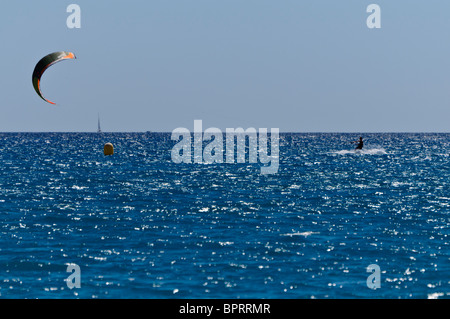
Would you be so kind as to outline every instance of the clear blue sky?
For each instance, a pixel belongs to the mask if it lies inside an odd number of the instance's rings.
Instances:
[[[171,131],[180,126],[193,130],[193,119],[203,119],[203,129],[209,127],[278,128],[282,131],[311,132],[450,132],[450,1],[438,0],[417,1],[311,0],[163,0],[153,1],[49,0],[31,1],[17,0],[2,3],[0,14],[1,64],[0,88],[1,92],[0,132],[27,131],[95,131],[99,112],[104,131]],[[46,54],[62,50],[74,52],[78,60],[61,62],[48,69],[41,80],[43,95],[58,104],[53,106],[41,100],[33,90],[31,76],[35,63]],[[81,6],[81,29],[70,29],[66,27],[67,7],[71,2]],[[368,29],[366,8],[371,2],[381,6],[381,29]]]

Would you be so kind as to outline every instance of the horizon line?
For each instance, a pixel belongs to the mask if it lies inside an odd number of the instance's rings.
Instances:
[[[368,132],[356,131],[349,132],[341,131],[279,131],[280,134],[381,134],[379,133],[388,134],[450,134],[450,132],[436,131],[377,131],[379,132],[373,131]],[[95,134],[126,133],[138,133],[142,134],[155,133],[167,133],[171,134],[171,131],[102,131],[101,132],[93,131],[1,131],[0,134],[4,134],[25,133],[29,134],[50,133],[78,133]],[[225,134],[227,132],[222,132]],[[268,133],[270,132],[268,129]],[[194,133],[193,131],[190,133]]]

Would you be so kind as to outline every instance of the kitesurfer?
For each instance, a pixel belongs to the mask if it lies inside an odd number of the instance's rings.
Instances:
[[[360,137],[359,141],[352,142],[354,143],[358,143],[358,144],[355,149],[356,150],[362,150],[363,146],[363,139],[364,138]]]

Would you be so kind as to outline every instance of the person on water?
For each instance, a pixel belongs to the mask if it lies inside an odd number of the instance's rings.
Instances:
[[[354,143],[358,143],[358,144],[355,149],[356,150],[362,150],[363,146],[363,139],[364,138],[360,137],[359,141],[355,141]]]

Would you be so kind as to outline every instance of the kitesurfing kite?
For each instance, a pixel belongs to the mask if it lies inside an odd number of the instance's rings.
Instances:
[[[76,59],[75,55],[71,52],[60,51],[49,54],[41,59],[36,65],[32,76],[32,80],[34,88],[38,95],[45,101],[52,104],[56,104],[48,100],[43,97],[40,87],[40,81],[41,77],[47,68],[54,64],[63,60],[70,59]]]

